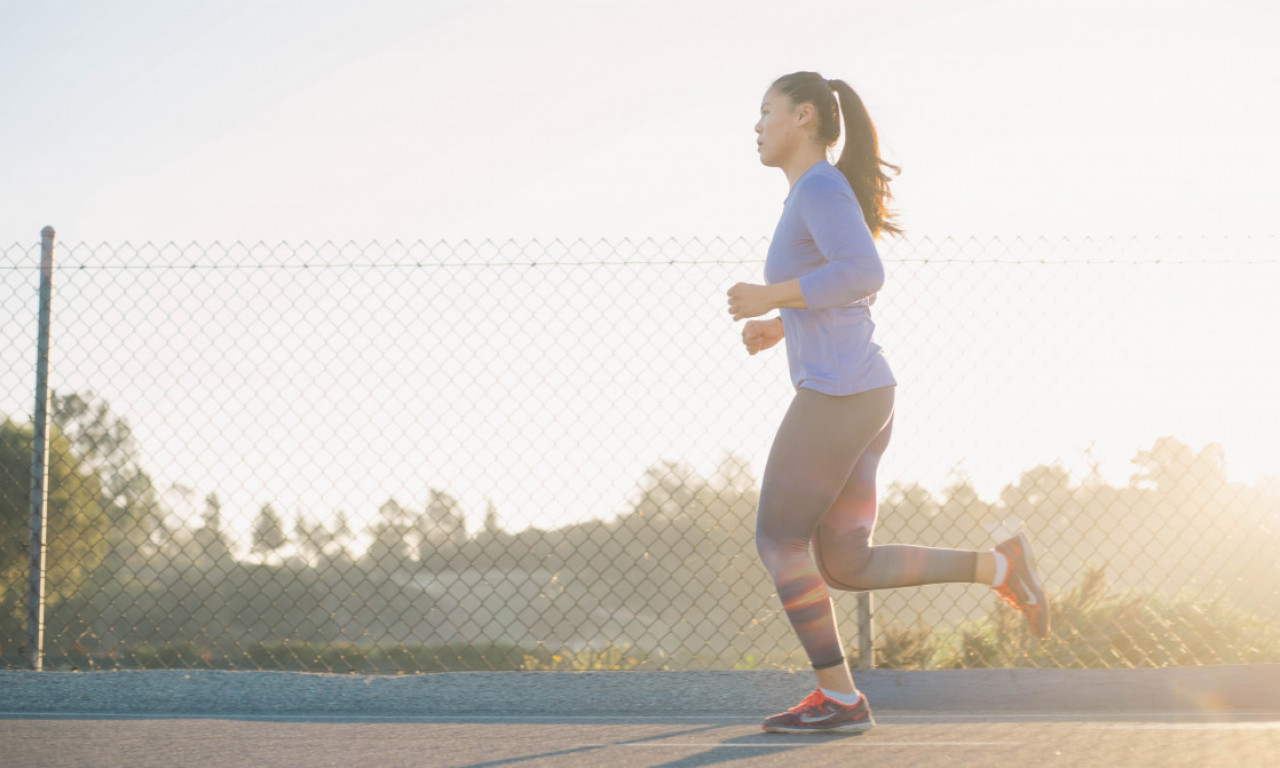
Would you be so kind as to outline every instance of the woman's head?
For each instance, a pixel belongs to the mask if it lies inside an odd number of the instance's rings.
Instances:
[[[888,168],[896,174],[900,169],[879,158],[878,139],[874,126],[861,100],[848,84],[840,80],[828,80],[813,72],[796,72],[777,79],[766,93],[758,131],[766,142],[761,145],[761,161],[768,165],[778,164],[781,154],[793,149],[797,141],[815,142],[825,153],[837,143],[841,135],[841,113],[847,134],[843,150],[835,166],[846,176],[860,204],[867,224],[873,235],[885,232],[896,234],[901,232],[886,204],[890,197]]]

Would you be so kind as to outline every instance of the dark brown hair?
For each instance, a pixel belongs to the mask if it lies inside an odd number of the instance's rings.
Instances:
[[[779,78],[772,84],[771,89],[786,96],[794,107],[806,103],[813,105],[817,121],[817,138],[827,147],[833,146],[840,138],[840,114],[842,110],[847,133],[844,148],[835,166],[843,173],[851,186],[860,205],[867,225],[874,237],[882,233],[901,234],[902,230],[896,223],[896,217],[886,206],[892,196],[889,190],[890,177],[885,168],[897,175],[901,169],[880,159],[876,131],[864,105],[855,91],[843,80],[828,80],[814,72],[796,72]]]

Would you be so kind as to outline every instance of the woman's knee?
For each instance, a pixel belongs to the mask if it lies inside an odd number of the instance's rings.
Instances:
[[[788,537],[772,534],[758,527],[755,540],[757,554],[768,571],[773,574],[779,569],[790,554],[800,551],[800,547]]]
[[[840,532],[820,529],[814,540],[814,552],[822,576],[829,586],[846,591],[860,591],[868,588],[867,574],[872,558],[869,529],[859,527],[848,531]]]
[[[780,572],[794,568],[798,557],[810,562],[810,552],[811,536],[808,531],[796,529],[792,526],[786,525],[788,519],[774,520],[762,518],[758,521],[755,538],[757,554],[767,570],[775,579]]]

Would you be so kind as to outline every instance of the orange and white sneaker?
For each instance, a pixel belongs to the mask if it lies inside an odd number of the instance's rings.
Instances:
[[[1034,555],[1025,534],[1020,534],[998,545],[995,549],[1006,557],[1008,562],[1008,571],[1004,582],[994,589],[1007,602],[1026,616],[1032,634],[1041,639],[1048,635],[1050,612],[1049,605],[1044,595],[1043,588],[1035,569]]]
[[[762,725],[763,730],[768,732],[798,734],[836,732],[862,732],[870,730],[876,725],[865,695],[861,695],[856,704],[847,706],[828,697],[817,687],[812,693],[801,702],[787,711],[765,719]]]

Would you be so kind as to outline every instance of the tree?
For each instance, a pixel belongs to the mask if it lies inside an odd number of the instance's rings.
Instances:
[[[689,466],[677,462],[663,461],[646,469],[640,485],[641,496],[635,512],[653,521],[674,519],[680,517],[701,517],[703,510],[698,502],[698,490],[706,481],[697,476]]]
[[[881,510],[906,520],[927,519],[936,516],[939,511],[939,505],[929,490],[917,482],[896,481],[891,483],[885,495],[885,502]]]
[[[332,531],[330,541],[331,546],[327,545],[325,550],[330,559],[348,559],[350,555],[350,550],[355,538],[355,533],[351,526],[348,513],[340,509],[336,514],[336,522]]]
[[[222,527],[221,504],[216,492],[210,492],[205,499],[205,507],[202,517],[203,527],[215,532],[221,535]]]
[[[751,470],[750,464],[746,457],[736,454],[727,454],[722,459],[715,472],[709,480],[710,484],[719,491],[736,491],[742,494],[752,493],[756,488],[757,482]]]
[[[352,564],[351,548],[354,543],[354,533],[351,527],[348,513],[342,510],[334,512],[334,525],[330,528],[318,523],[308,526],[308,541],[303,545],[313,549],[311,553],[315,569],[328,576],[339,575]]]
[[[379,508],[379,519],[373,526],[371,531],[373,539],[363,559],[369,566],[392,568],[402,565],[411,560],[412,549],[408,540],[414,526],[409,511],[400,506],[395,499],[390,499]],[[391,560],[389,565],[383,565]]]
[[[295,517],[294,526],[294,539],[298,544],[302,552],[313,562],[317,561],[332,541],[333,537],[323,524],[317,521],[307,519],[305,515],[300,513]]]
[[[46,599],[51,606],[77,595],[103,560],[107,551],[108,520],[101,512],[102,484],[97,473],[73,451],[71,443],[54,424],[50,430],[48,467],[46,535]],[[20,615],[25,599],[28,564],[31,464],[33,440],[31,429],[6,420],[0,426],[0,611],[14,617]]]
[[[285,528],[279,513],[278,514],[269,503],[262,506],[253,527],[252,551],[260,553],[275,551],[282,547],[288,540]]]
[[[131,563],[141,565],[164,543],[167,533],[156,490],[149,475],[142,470],[131,429],[125,420],[114,415],[105,401],[99,399],[90,391],[62,395],[54,391],[50,397],[50,418],[61,431],[75,455],[99,478],[99,507],[109,523],[108,543],[109,552],[104,564],[108,571],[115,572]]]
[[[1023,472],[1017,484],[1007,485],[1001,492],[1001,501],[1011,510],[1041,509],[1045,507],[1059,508],[1070,498],[1072,488],[1069,474],[1066,469],[1058,465],[1039,465]]]
[[[1076,516],[1076,497],[1069,473],[1063,466],[1041,464],[1023,472],[1017,483],[1008,485],[1001,491],[1000,498],[1006,510],[1014,519],[1005,521],[1005,531],[995,532],[997,536],[1002,536],[1018,525],[1025,525],[1035,530],[1049,524],[1062,529]]]
[[[1131,477],[1130,486],[1141,488],[1153,488],[1163,494],[1176,494],[1194,497],[1198,499],[1210,498],[1226,484],[1226,461],[1222,447],[1215,443],[1209,443],[1197,454],[1191,447],[1171,436],[1157,438],[1150,450],[1139,451],[1131,461],[1139,470]]]
[[[420,521],[421,536],[420,547],[433,547],[448,543],[459,545],[466,541],[466,526],[460,503],[451,495],[435,489],[430,489],[430,495],[425,512]]]
[[[957,531],[967,538],[972,535],[978,536],[986,532],[986,525],[993,522],[990,507],[983,502],[971,481],[965,477],[959,477],[943,490],[939,514],[933,520],[932,527],[937,533]],[[963,540],[951,536],[944,540],[953,546],[959,546]]]
[[[201,527],[194,532],[193,541],[199,559],[207,559],[215,563],[220,563],[230,558],[230,550],[223,528],[220,500],[215,492],[206,495]]]
[[[491,500],[487,504],[486,511],[484,516],[482,529],[484,533],[491,537],[497,537],[503,530],[495,507]]]

